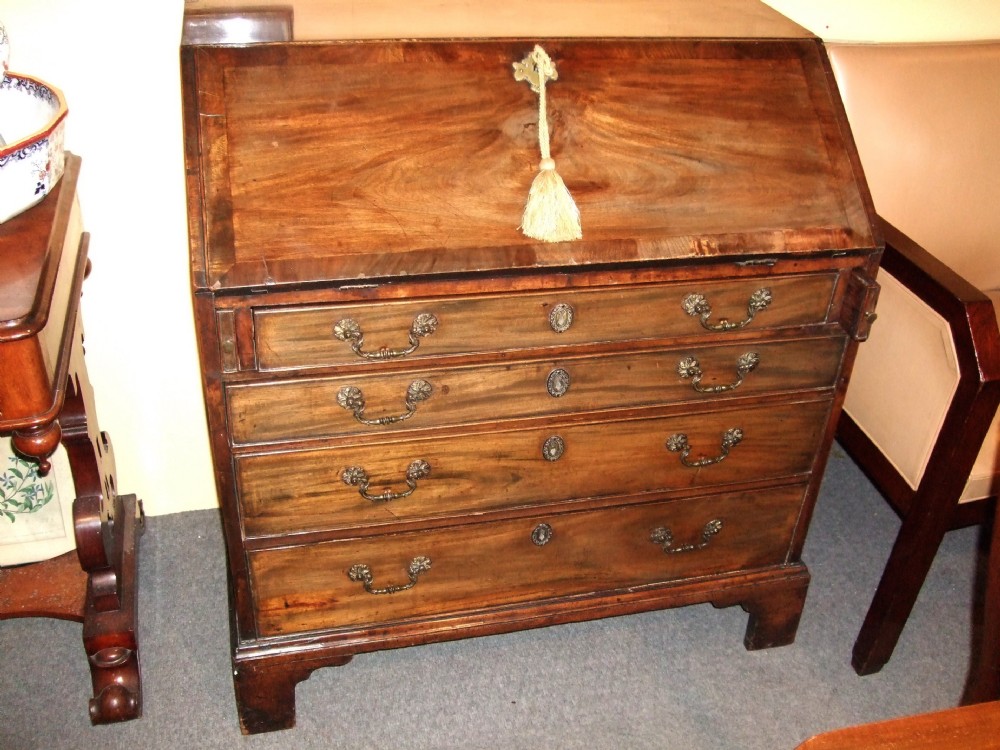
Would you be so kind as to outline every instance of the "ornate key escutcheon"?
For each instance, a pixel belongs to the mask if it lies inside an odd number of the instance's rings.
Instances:
[[[747,375],[759,365],[760,359],[758,354],[754,352],[747,352],[740,356],[736,364],[737,380],[730,384],[711,386],[702,386],[703,372],[697,359],[693,357],[688,357],[679,361],[677,371],[681,378],[690,379],[693,389],[701,393],[719,393],[734,390],[742,384]]]
[[[546,382],[546,388],[549,395],[555,398],[561,397],[567,393],[571,384],[571,379],[568,371],[562,368],[556,368],[549,373]]]
[[[650,533],[650,541],[661,547],[665,554],[675,554],[699,550],[707,547],[713,537],[721,531],[724,523],[719,519],[713,519],[703,526],[700,541],[676,547],[675,548],[673,535],[669,527],[657,527]]]
[[[667,449],[672,452],[679,452],[681,461],[685,466],[696,468],[718,463],[722,461],[728,456],[731,449],[743,440],[743,431],[739,428],[730,428],[723,433],[721,444],[721,454],[714,457],[707,457],[695,460],[688,459],[692,449],[686,434],[678,433],[671,436],[666,443]]]
[[[551,310],[548,317],[550,328],[557,333],[562,333],[568,330],[571,326],[574,320],[574,310],[572,306],[566,303],[557,303]]]
[[[688,315],[699,318],[702,326],[709,331],[724,332],[745,327],[754,319],[757,313],[767,308],[772,303],[772,294],[769,288],[760,288],[753,292],[748,301],[747,308],[747,316],[743,321],[733,322],[725,318],[720,319],[718,323],[710,323],[709,319],[712,313],[711,305],[703,295],[695,293],[687,295],[682,302],[682,307]]]
[[[364,335],[359,324],[353,318],[346,318],[339,321],[334,325],[333,334],[336,339],[349,343],[352,349],[358,356],[370,360],[381,360],[398,359],[413,353],[419,347],[420,339],[430,335],[436,331],[439,324],[437,317],[430,313],[421,313],[415,317],[408,333],[408,338],[410,346],[404,349],[392,349],[384,348],[371,352],[363,352],[364,340]]]
[[[356,564],[351,567],[347,574],[351,581],[362,583],[366,592],[376,595],[392,594],[413,588],[417,584],[419,575],[431,568],[431,560],[427,557],[419,556],[412,559],[407,570],[409,582],[405,584],[390,585],[382,588],[376,588],[373,584],[374,577],[368,565],[361,563]]]
[[[539,523],[533,530],[531,536],[531,542],[537,546],[545,546],[552,538],[554,532],[551,526],[546,523]]]
[[[561,436],[553,435],[546,439],[542,447],[542,455],[545,460],[552,462],[559,460],[565,452],[565,441]]]
[[[363,424],[371,426],[382,426],[400,422],[412,417],[416,410],[417,404],[430,398],[433,392],[433,386],[426,380],[419,379],[414,381],[408,386],[406,398],[404,404],[406,411],[398,416],[391,416],[369,419],[364,416],[366,405],[364,395],[360,388],[353,386],[345,386],[338,391],[337,398],[338,404],[343,408],[353,413],[356,420]]]
[[[408,489],[401,492],[394,492],[387,490],[378,494],[369,493],[370,478],[365,469],[359,466],[351,466],[345,469],[341,475],[342,481],[349,486],[357,486],[362,497],[374,503],[383,503],[405,498],[414,493],[417,488],[417,480],[429,476],[431,469],[430,464],[421,458],[410,463],[406,473],[405,478]]]

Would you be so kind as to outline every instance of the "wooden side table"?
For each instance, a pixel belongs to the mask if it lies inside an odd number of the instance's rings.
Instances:
[[[137,542],[143,523],[141,502],[133,495],[117,494],[114,461],[109,436],[97,429],[93,396],[84,361],[82,327],[79,311],[82,284],[90,269],[87,254],[89,234],[83,233],[76,191],[81,159],[67,153],[66,171],[59,186],[39,204],[0,226],[0,435],[11,435],[14,449],[26,458],[37,461],[41,475],[50,471],[49,459],[61,441],[67,450],[76,492],[72,513],[77,550],[47,561],[0,570],[0,619],[18,617],[52,617],[82,622],[84,645],[90,667],[94,693],[89,710],[93,724],[135,719],[142,713],[137,626]]]

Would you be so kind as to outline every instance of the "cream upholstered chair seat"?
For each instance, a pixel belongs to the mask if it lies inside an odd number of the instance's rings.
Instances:
[[[889,659],[946,530],[976,517],[1000,491],[1000,328],[996,319],[1000,304],[1000,42],[934,44],[827,45],[861,161],[886,236],[886,250],[878,276],[881,292],[869,341],[859,349],[838,432],[841,442],[903,518],[900,531],[854,648],[853,665],[862,675],[879,670]],[[1000,690],[996,669],[988,693]]]

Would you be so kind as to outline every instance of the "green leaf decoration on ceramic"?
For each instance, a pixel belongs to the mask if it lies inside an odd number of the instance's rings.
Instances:
[[[9,465],[0,478],[0,514],[13,524],[18,514],[35,513],[55,498],[54,480],[39,478],[37,465],[16,456],[8,456]]]

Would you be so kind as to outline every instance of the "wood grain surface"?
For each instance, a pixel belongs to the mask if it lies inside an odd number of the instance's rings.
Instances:
[[[783,562],[802,495],[802,487],[791,487],[758,494],[738,493],[684,501],[576,513],[554,514],[494,523],[452,527],[431,531],[256,552],[249,554],[261,635],[392,622],[401,619],[632,587]],[[375,586],[406,584],[409,561],[418,556],[428,556],[432,566],[411,590],[385,595],[369,594],[346,574],[355,563],[371,567]],[[649,538],[655,528],[668,527],[680,546],[701,543],[704,526],[715,519],[723,526],[704,548],[669,555]],[[540,547],[531,541],[532,531],[542,521],[553,528],[552,540]]]

